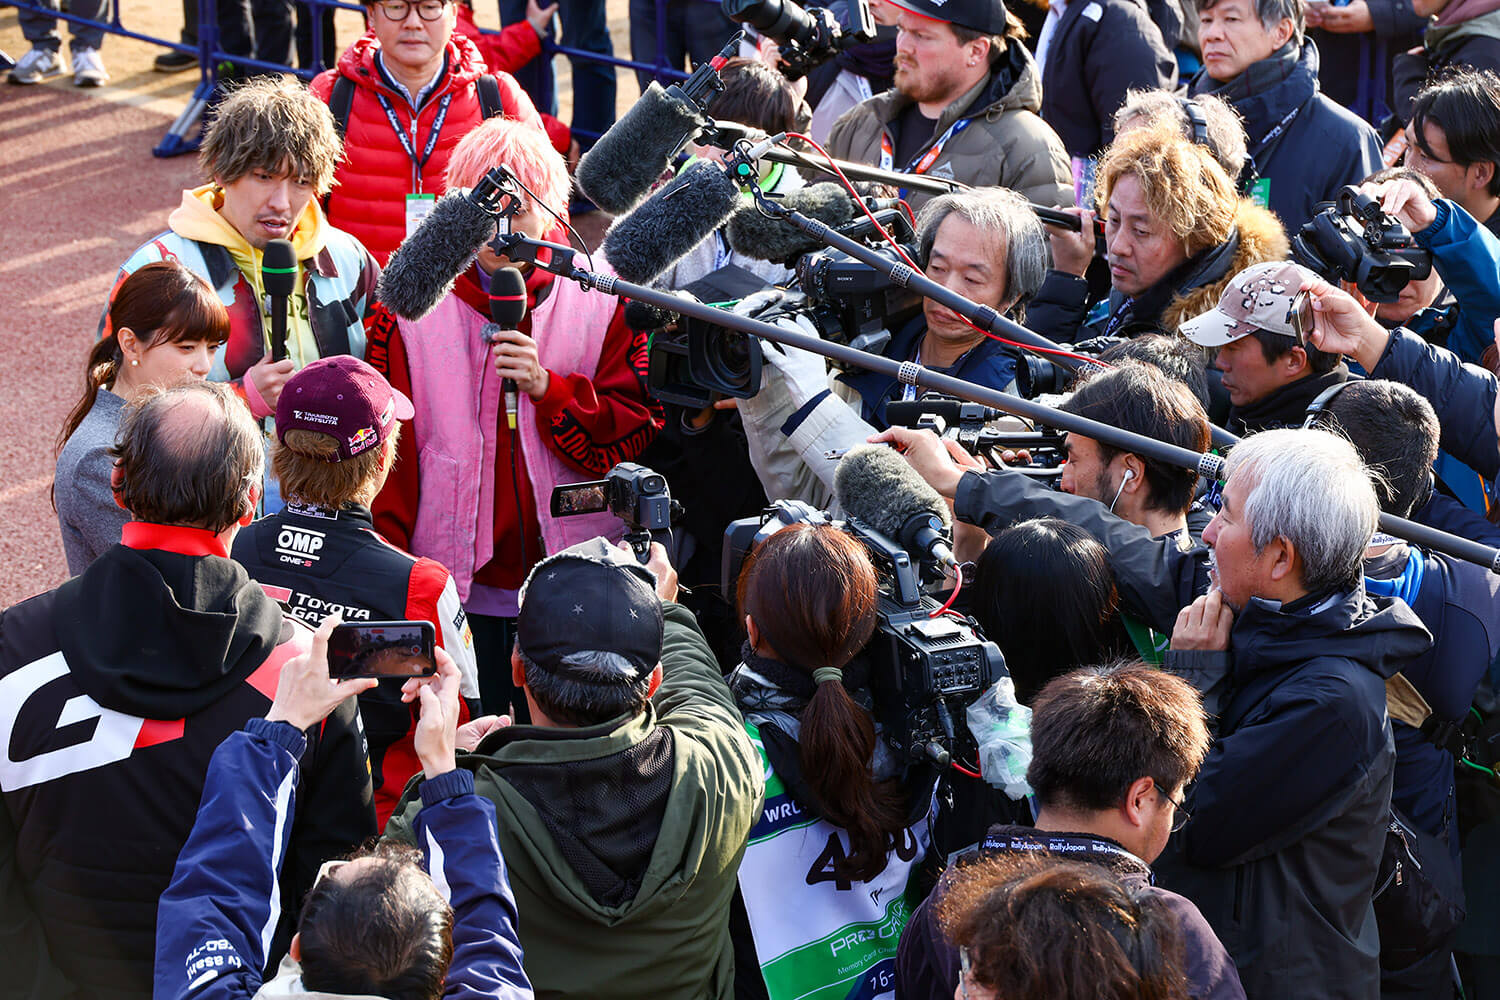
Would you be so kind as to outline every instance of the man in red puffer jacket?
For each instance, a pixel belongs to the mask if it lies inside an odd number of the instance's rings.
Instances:
[[[336,185],[328,199],[327,214],[334,224],[357,237],[382,265],[444,191],[443,179],[451,151],[461,138],[486,117],[480,87],[491,88],[501,114],[542,128],[541,120],[527,95],[507,72],[489,73],[480,52],[466,37],[454,35],[458,5],[450,0],[371,0],[364,4],[370,30],[342,55],[337,68],[320,74],[310,85],[314,94],[329,104],[337,121],[344,122],[344,157],[335,174]]]

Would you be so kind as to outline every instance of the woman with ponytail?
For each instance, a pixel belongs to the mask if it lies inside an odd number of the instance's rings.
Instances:
[[[59,437],[53,496],[70,573],[76,576],[106,548],[117,543],[129,515],[116,504],[111,486],[112,460],[109,455],[124,406],[150,389],[208,376],[217,349],[229,336],[229,315],[213,289],[200,277],[173,259],[144,265],[131,274],[117,290],[109,308],[108,333],[93,345],[86,364],[83,395],[70,413]]]
[[[752,832],[738,878],[748,924],[731,928],[736,933],[737,997],[814,998],[887,994],[892,983],[895,951],[902,926],[917,900],[906,895],[928,848],[927,795],[908,795],[903,767],[881,740],[852,662],[871,637],[876,622],[877,582],[875,571],[860,541],[832,527],[798,524],[780,529],[749,556],[738,582],[738,602],[748,635],[742,662],[729,681],[766,768],[766,801],[762,818]]]

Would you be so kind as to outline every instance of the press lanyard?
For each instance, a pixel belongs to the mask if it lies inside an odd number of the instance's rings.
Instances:
[[[1257,145],[1253,153],[1258,154],[1267,149],[1270,144],[1280,137],[1300,112],[1302,105],[1297,105],[1263,137]]]
[[[383,94],[377,92],[376,96],[385,112],[390,123],[406,153],[414,166],[414,183],[417,193],[421,193],[421,173],[432,154],[444,124],[452,97],[452,93],[445,94],[439,103],[422,155],[419,160],[413,144],[412,137],[408,136],[392,106]],[[412,128],[415,134],[420,111],[413,109]]]
[[[927,172],[937,160],[946,144],[970,125],[973,119],[967,118],[953,123],[932,146],[913,163],[908,165],[902,172],[921,175]],[[888,131],[883,129],[881,136],[881,169],[889,171],[893,169],[893,147]],[[905,198],[908,192],[904,188],[900,190],[900,197]]]
[[[1031,836],[1003,836],[988,835],[980,845],[980,852],[1006,851],[1013,853],[1025,853],[1043,851],[1060,858],[1093,855],[1104,855],[1146,867],[1144,862],[1134,854],[1109,842],[1094,838],[1079,838],[1038,834]]]

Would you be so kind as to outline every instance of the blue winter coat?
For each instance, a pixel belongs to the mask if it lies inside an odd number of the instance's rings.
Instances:
[[[1016,352],[993,338],[986,337],[970,350],[946,374],[996,390],[1005,390],[1015,378]],[[867,370],[854,370],[838,376],[839,380],[855,389],[861,398],[861,415],[864,420],[880,430],[889,426],[886,416],[886,404],[901,395],[902,385],[895,377]],[[914,358],[918,344],[927,331],[926,318],[918,316],[894,335],[884,354],[887,358],[905,360]],[[789,423],[794,425],[800,416],[794,414]]]

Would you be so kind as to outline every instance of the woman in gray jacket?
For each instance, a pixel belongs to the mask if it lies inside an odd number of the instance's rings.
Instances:
[[[113,460],[107,452],[114,442],[123,407],[147,390],[207,376],[218,348],[228,337],[230,320],[226,309],[208,283],[174,259],[144,265],[127,278],[116,293],[109,309],[108,334],[95,343],[88,356],[83,396],[70,413],[59,437],[53,496],[70,574],[77,575],[106,548],[117,543],[129,514],[116,503],[110,484]]]

